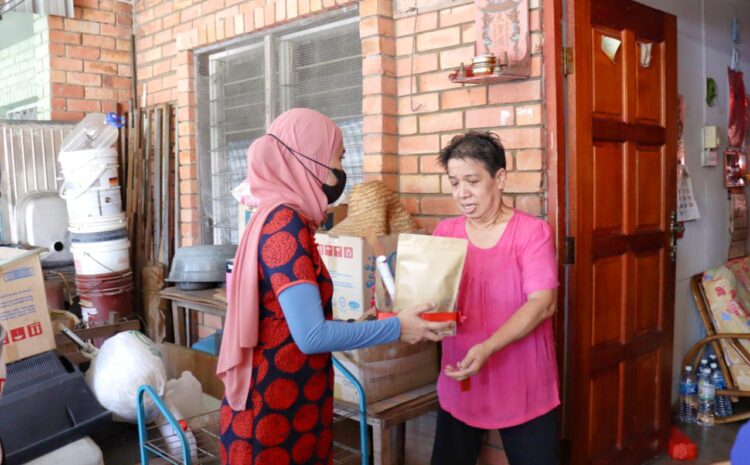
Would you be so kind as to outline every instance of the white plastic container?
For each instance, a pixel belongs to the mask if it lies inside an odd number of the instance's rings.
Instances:
[[[120,212],[121,213],[93,218],[70,218],[68,230],[72,233],[82,233],[82,234],[103,232],[115,230],[127,227],[127,224],[124,213]]]
[[[66,199],[66,205],[70,222],[80,222],[87,219],[94,219],[104,217],[114,216],[122,213],[122,204],[120,186],[111,188],[91,188],[87,190],[81,195],[71,199]]]
[[[60,152],[58,159],[64,179],[64,183],[61,192],[61,198],[72,198],[78,196],[91,187],[109,188],[120,186],[118,167],[118,154],[115,148],[100,148],[102,149],[85,150],[70,152]]]
[[[118,137],[118,129],[124,125],[124,120],[114,113],[90,113],[64,138],[60,150],[66,152],[111,147]]]
[[[74,259],[75,272],[82,275],[91,275],[104,274],[128,270],[130,268],[129,257],[129,242],[126,238],[117,240],[86,243],[72,243],[71,248]]]

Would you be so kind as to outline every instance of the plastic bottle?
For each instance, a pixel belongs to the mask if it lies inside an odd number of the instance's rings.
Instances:
[[[685,369],[680,381],[680,397],[679,418],[682,423],[692,423],[696,422],[696,418],[698,405],[698,382],[696,377],[692,370],[692,366],[688,365]]]
[[[118,129],[124,125],[124,118],[120,118],[116,113],[90,113],[63,139],[60,149],[63,152],[67,152],[111,147],[118,137]]]
[[[707,359],[706,358],[702,358],[700,362],[700,366],[698,367],[697,374],[698,378],[700,378],[700,376],[703,372],[705,369],[709,369],[709,363]]]
[[[697,422],[702,425],[707,426],[713,425],[715,421],[715,416],[714,412],[715,404],[715,386],[711,383],[710,368],[705,368],[699,377],[698,384],[698,399],[699,401],[697,417]]]
[[[712,364],[716,363],[718,364],[717,356],[714,354],[710,354],[709,357],[709,365]]]
[[[715,414],[718,417],[727,417],[732,415],[732,406],[731,399],[726,395],[716,395]],[[726,389],[726,383],[722,371],[718,368],[716,363],[712,363],[711,366],[712,369],[711,380],[716,390]]]

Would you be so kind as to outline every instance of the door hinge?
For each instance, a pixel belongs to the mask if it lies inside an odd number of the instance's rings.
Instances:
[[[565,236],[564,253],[564,264],[566,265],[575,264],[575,237]]]
[[[563,47],[562,52],[562,71],[564,76],[574,73],[574,53],[572,47]]]

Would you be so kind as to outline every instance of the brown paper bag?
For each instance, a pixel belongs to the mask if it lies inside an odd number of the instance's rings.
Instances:
[[[455,312],[457,296],[467,251],[468,240],[462,239],[410,234],[400,234],[398,240],[395,281],[396,285],[396,294],[394,306],[395,312],[417,305],[427,303],[434,303],[438,306],[434,313]]]

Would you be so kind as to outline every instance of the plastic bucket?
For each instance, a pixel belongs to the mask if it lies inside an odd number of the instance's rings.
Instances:
[[[71,244],[71,250],[73,254],[75,270],[77,274],[84,275],[98,275],[129,270],[130,266],[129,259],[129,241],[126,239],[118,239],[116,240],[86,243],[82,242]]]
[[[79,196],[66,199],[66,205],[69,217],[71,221],[81,221],[85,219],[116,215],[122,212],[122,206],[120,188],[120,187],[105,188],[93,187],[88,189]]]
[[[120,228],[115,230],[87,233],[70,233],[71,243],[87,243],[109,241],[128,238],[127,228]]]
[[[116,214],[103,216],[95,218],[71,218],[69,221],[69,226],[68,230],[72,233],[79,234],[87,234],[111,231],[126,228],[127,225],[124,213],[121,212]]]
[[[90,324],[107,323],[115,312],[118,317],[127,316],[133,314],[133,287],[132,274],[129,270],[125,272],[111,273],[96,275],[87,275],[77,274],[76,280],[82,311],[86,315]]]
[[[104,188],[119,187],[120,183],[118,171],[118,154],[115,148],[96,149],[67,152],[60,152],[58,159],[64,179],[64,183],[61,192],[61,197],[65,199],[78,197],[90,188]]]

